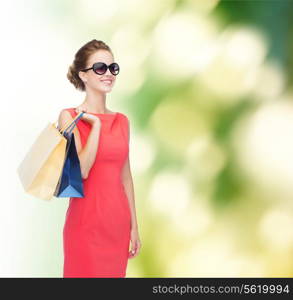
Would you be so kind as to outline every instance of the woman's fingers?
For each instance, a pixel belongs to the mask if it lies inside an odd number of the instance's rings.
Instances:
[[[131,245],[131,251],[129,253],[129,257],[132,258],[136,257],[139,253],[141,246],[141,244],[139,240],[136,240],[132,242]]]
[[[134,240],[131,240],[131,249],[129,253],[129,258],[133,258],[135,253],[135,244]]]
[[[138,239],[136,242],[135,251],[133,257],[137,256],[139,253],[141,246],[140,242]]]
[[[135,253],[135,249],[133,241],[131,241],[131,249],[129,253],[129,257],[132,258]]]
[[[75,110],[77,113],[84,112],[86,113],[87,111],[87,109],[82,107],[83,106],[79,106],[75,108]]]

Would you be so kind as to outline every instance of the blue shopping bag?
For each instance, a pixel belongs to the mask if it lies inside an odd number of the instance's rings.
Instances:
[[[66,153],[63,167],[62,172],[55,190],[54,195],[56,197],[84,197],[83,185],[81,173],[80,163],[77,152],[76,147],[74,136],[72,132],[77,122],[83,114],[83,113],[73,122],[69,126],[64,132],[64,136],[67,140]]]

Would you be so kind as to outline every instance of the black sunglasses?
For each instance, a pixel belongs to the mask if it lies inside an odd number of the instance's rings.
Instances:
[[[99,75],[103,75],[107,71],[108,67],[110,71],[115,76],[119,73],[120,69],[119,65],[117,63],[113,63],[109,65],[104,64],[106,63],[101,62],[97,62],[96,64],[95,62],[91,68],[84,69],[79,71],[87,72],[86,71],[93,69],[94,72]]]

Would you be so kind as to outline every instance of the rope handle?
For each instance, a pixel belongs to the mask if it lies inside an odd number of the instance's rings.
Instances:
[[[76,124],[76,120],[77,121],[81,118],[84,113],[85,112],[80,112],[80,113],[76,115],[72,121],[68,121],[60,130],[58,127],[58,120],[57,120],[53,123],[56,128],[58,128],[61,134],[62,132],[62,135],[65,131],[73,125],[75,125],[71,128],[71,132],[73,130]]]

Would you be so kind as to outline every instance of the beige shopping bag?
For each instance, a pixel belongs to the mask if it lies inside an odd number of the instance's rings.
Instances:
[[[74,118],[72,122],[69,122],[63,126],[60,130],[57,125],[57,121],[54,123],[49,123],[41,132],[20,164],[17,169],[18,175],[25,191],[30,194],[38,198],[45,200],[49,200],[53,197],[59,178],[61,175],[65,157],[67,140],[63,135],[66,130],[72,126],[73,122],[80,118],[83,113],[81,112]]]

